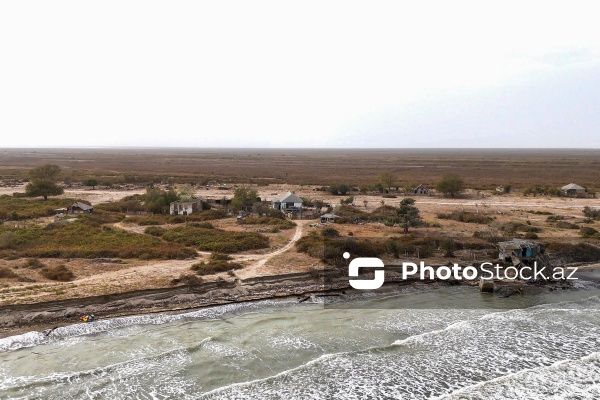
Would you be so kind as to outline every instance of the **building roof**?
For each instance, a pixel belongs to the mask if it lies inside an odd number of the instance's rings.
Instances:
[[[196,200],[186,201],[175,201],[170,203],[170,205],[178,204],[185,205],[189,205],[196,204],[202,201],[198,199],[194,199]]]
[[[338,215],[330,213],[325,214],[321,215],[321,218],[325,218],[332,219],[339,217]]]
[[[276,202],[285,203],[303,203],[302,199],[301,199],[296,195],[290,191],[288,191],[288,192],[278,199]]]
[[[412,190],[422,189],[429,190],[427,187],[422,184],[419,185]]]
[[[81,209],[85,211],[93,209],[93,207],[87,204],[80,202],[75,202],[72,206],[72,207],[76,207]]]
[[[509,249],[530,248],[536,248],[541,245],[540,244],[536,242],[520,239],[513,239],[509,241],[499,242],[498,245],[501,248]]]
[[[566,185],[561,188],[561,190],[565,191],[568,190],[586,190],[583,187],[573,183],[569,183],[571,184]]]

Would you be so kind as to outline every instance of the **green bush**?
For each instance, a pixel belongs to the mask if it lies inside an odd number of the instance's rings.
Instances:
[[[580,235],[585,238],[597,237],[598,235],[598,231],[595,229],[591,227],[582,227],[580,230]]]

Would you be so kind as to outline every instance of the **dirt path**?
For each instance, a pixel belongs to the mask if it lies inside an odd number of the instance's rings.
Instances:
[[[297,241],[302,237],[304,225],[309,222],[313,222],[315,221],[303,220],[295,221],[297,225],[296,230],[293,236],[289,242],[284,246],[276,250],[269,253],[264,254],[250,255],[243,255],[233,256],[236,261],[249,261],[254,262],[243,270],[247,271],[257,269],[265,265],[266,262],[271,258],[287,251],[292,248]]]
[[[79,288],[87,287],[89,291],[95,293],[102,289],[116,292],[160,286],[183,273],[188,272],[192,264],[198,262],[197,258],[192,260],[172,260],[156,261],[141,265],[137,265],[119,270],[101,273],[78,280],[74,282]],[[296,230],[292,238],[285,246],[266,254],[248,254],[232,255],[235,261],[252,262],[249,266],[244,268],[244,272],[251,272],[265,265],[268,260],[291,249],[298,240],[302,237],[304,225],[313,221],[301,220],[297,222]],[[134,227],[127,224],[117,223],[115,227],[138,233],[142,233]],[[209,252],[199,252],[199,256],[206,256],[212,254]]]

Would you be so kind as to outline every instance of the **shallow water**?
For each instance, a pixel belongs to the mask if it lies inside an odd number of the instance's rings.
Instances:
[[[448,287],[352,301],[339,308],[279,301],[267,301],[223,306],[175,316],[146,316],[121,318],[59,328],[48,337],[36,332],[0,339],[0,398],[47,399],[193,399],[200,398],[315,399],[414,398],[485,399],[560,398],[587,399],[600,398],[600,291],[595,289],[545,293],[536,298],[547,304],[532,306],[529,298],[514,295],[508,299],[497,299],[465,287]]]

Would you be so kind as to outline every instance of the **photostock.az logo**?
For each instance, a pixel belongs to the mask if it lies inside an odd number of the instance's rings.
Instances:
[[[380,288],[384,282],[384,264],[381,259],[372,257],[359,257],[351,261],[349,265],[349,277],[359,277],[359,268],[379,268],[374,271],[374,278],[365,280],[355,279],[350,279],[349,282],[353,288],[361,290],[371,290]],[[350,254],[346,252],[342,255],[346,259],[350,259]]]

